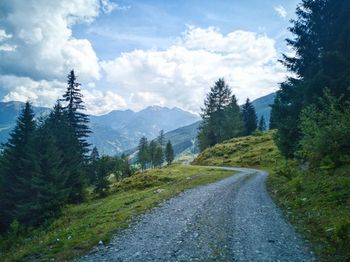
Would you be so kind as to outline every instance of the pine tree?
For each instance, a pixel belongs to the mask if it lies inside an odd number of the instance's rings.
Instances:
[[[166,145],[165,152],[165,157],[167,164],[168,165],[169,165],[173,162],[174,158],[174,152],[173,147],[170,140],[169,139]]]
[[[242,118],[244,122],[245,127],[245,131],[244,133],[245,135],[249,135],[253,133],[257,128],[257,118],[254,106],[252,104],[249,99],[248,97],[246,101],[246,102],[242,107]]]
[[[149,159],[151,166],[152,167],[156,167],[157,162],[156,159],[157,143],[155,140],[152,140],[149,145]]]
[[[107,195],[108,190],[110,182],[109,183],[108,177],[110,173],[113,168],[113,161],[111,161],[111,158],[107,156],[103,156],[100,160],[99,162],[97,174],[95,181],[95,187],[94,191],[102,197]]]
[[[35,170],[32,177],[31,184],[33,195],[25,200],[18,210],[19,218],[23,219],[27,225],[34,226],[40,225],[43,221],[60,213],[62,206],[66,203],[70,189],[66,187],[66,182],[68,178],[67,172],[63,163],[63,152],[59,150],[55,142],[55,138],[48,126],[43,125],[36,133],[34,138],[35,144],[34,154]]]
[[[150,152],[148,142],[146,137],[142,137],[139,142],[138,148],[138,152],[137,159],[138,157],[138,162],[141,166],[141,169],[144,170],[147,168],[147,164],[150,162]]]
[[[227,84],[225,83],[224,79],[219,79],[211,89],[204,102],[204,107],[201,114],[202,120],[203,120],[199,128],[198,137],[197,137],[200,149],[203,150],[208,147],[212,146],[219,142],[223,141],[225,132],[224,124],[226,120],[225,113],[225,108],[230,104],[231,100],[231,91]]]
[[[156,143],[156,144],[153,157],[153,163],[155,167],[161,167],[164,161],[164,154],[162,146],[160,144]]]
[[[328,87],[332,95],[336,97],[342,97],[342,103],[350,99],[350,84],[349,71],[350,54],[349,49],[350,21],[349,17],[350,7],[350,1],[328,0],[303,0],[296,12],[297,18],[293,20],[290,30],[294,37],[287,39],[287,44],[295,51],[296,55],[291,56],[285,55],[282,61],[286,68],[292,72],[295,77],[290,77],[281,85],[274,102],[271,114],[273,120],[271,127],[277,128],[277,132],[275,136],[275,141],[282,154],[287,157],[295,157],[295,152],[299,150],[301,137],[300,120],[301,113],[303,109],[312,104],[317,104],[319,98],[323,96],[324,88]]]
[[[225,120],[222,127],[223,133],[222,138],[220,142],[229,139],[240,136],[243,133],[244,129],[244,125],[241,114],[239,105],[238,104],[235,95],[232,95],[230,103],[226,106],[225,111]]]
[[[97,176],[98,169],[98,165],[100,158],[99,153],[96,146],[95,146],[92,151],[90,155],[88,167],[89,181],[89,183],[90,185],[95,183],[95,180]]]
[[[85,108],[82,98],[80,87],[81,84],[76,82],[76,77],[73,69],[67,77],[67,84],[68,84],[66,92],[63,96],[63,100],[67,105],[63,108],[66,114],[68,121],[69,129],[71,133],[69,137],[72,139],[68,145],[67,143],[65,152],[69,152],[69,159],[66,159],[68,163],[75,163],[75,166],[69,164],[69,177],[67,184],[71,189],[69,200],[74,203],[83,201],[83,189],[86,178],[86,165],[87,159],[86,155],[89,150],[89,143],[85,140],[91,132],[87,124],[89,121],[88,116],[82,112]]]
[[[166,142],[165,137],[164,130],[161,130],[158,137],[157,136],[157,141],[161,147],[165,147]]]
[[[262,132],[266,131],[266,123],[263,115],[262,115],[259,121],[258,129]]]
[[[31,104],[27,102],[17,120],[16,125],[3,149],[3,155],[1,159],[1,174],[2,180],[0,200],[0,217],[2,230],[6,229],[12,221],[17,218],[18,206],[21,205],[23,200],[30,198],[33,192],[31,190],[31,181],[33,172],[35,169],[32,159],[29,153],[32,146],[34,145],[31,144],[33,135],[36,129],[36,123],[34,119],[34,113]]]

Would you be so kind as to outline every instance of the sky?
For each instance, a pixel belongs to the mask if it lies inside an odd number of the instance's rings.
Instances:
[[[137,111],[152,105],[176,107],[195,113],[199,112],[206,94],[217,79],[223,77],[241,104],[248,97],[252,100],[278,90],[278,84],[284,81],[288,73],[278,61],[282,53],[291,53],[285,43],[285,38],[291,37],[287,29],[295,15],[295,9],[300,1],[296,0],[122,0],[16,0],[8,1],[0,0],[0,101],[31,101],[34,105],[52,107],[54,103],[65,92],[67,75],[72,68],[82,84],[82,90],[89,114],[101,115],[114,110],[132,109]]]

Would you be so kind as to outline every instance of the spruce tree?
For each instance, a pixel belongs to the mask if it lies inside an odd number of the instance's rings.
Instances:
[[[32,143],[32,138],[36,128],[36,124],[31,104],[27,102],[17,120],[15,128],[11,133],[8,141],[4,146],[3,151],[3,155],[1,159],[1,174],[2,180],[0,200],[0,217],[2,230],[6,229],[13,220],[17,218],[18,207],[22,204],[22,201],[31,197],[33,193],[31,190],[31,183],[32,175],[35,169],[33,160],[30,154],[31,150],[34,146]]]
[[[100,160],[98,166],[97,175],[95,181],[95,187],[94,191],[101,197],[106,196],[107,194],[110,182],[109,183],[108,177],[112,169],[113,161],[111,161],[111,158],[107,156],[103,156]]]
[[[246,102],[242,107],[242,118],[244,122],[245,129],[244,133],[245,135],[249,135],[253,133],[257,128],[257,117],[254,106],[252,104],[249,99],[248,97],[246,101]]]
[[[71,188],[66,188],[66,183],[68,176],[66,169],[63,163],[63,152],[59,150],[54,136],[48,126],[44,125],[36,132],[34,140],[35,142],[34,156],[35,166],[35,170],[32,177],[31,186],[33,194],[31,197],[26,199],[19,209],[20,218],[23,218],[27,225],[35,226],[40,225],[43,221],[60,213],[61,209],[66,202]]]
[[[155,148],[153,156],[153,165],[156,167],[161,167],[164,161],[164,154],[162,146],[160,144],[156,143],[155,146]]]
[[[157,141],[161,147],[165,147],[166,142],[165,137],[164,130],[161,130],[158,137],[157,136]]]
[[[221,142],[225,140],[240,136],[243,133],[244,129],[244,125],[241,114],[239,105],[238,104],[235,95],[232,95],[230,103],[226,106],[225,111],[225,120],[222,127],[223,132]]]
[[[174,152],[173,147],[170,140],[169,139],[166,145],[165,152],[165,157],[167,164],[168,165],[169,165],[173,162],[174,158]]]
[[[138,162],[141,166],[141,169],[144,170],[146,169],[148,164],[150,161],[150,152],[148,142],[146,137],[142,137],[139,142],[138,148],[138,152],[137,156]]]
[[[71,191],[69,197],[70,202],[76,203],[83,201],[83,190],[86,179],[86,174],[87,154],[89,150],[89,143],[85,140],[91,132],[88,126],[89,119],[87,115],[82,112],[85,108],[82,98],[80,87],[81,84],[76,82],[76,77],[73,69],[67,77],[67,89],[61,101],[65,102],[67,106],[63,107],[67,119],[70,133],[68,137],[72,140],[66,145],[65,151],[68,158],[65,161],[69,167],[69,177],[67,181],[67,186],[71,187]]]
[[[95,180],[97,176],[98,169],[98,165],[100,158],[99,153],[96,146],[95,146],[92,151],[89,160],[88,171],[89,179],[89,183],[90,185],[95,183]]]
[[[296,19],[293,20],[290,29],[292,34],[292,38],[287,39],[287,43],[296,53],[292,56],[284,55],[282,62],[292,73],[290,77],[281,85],[274,102],[271,114],[273,120],[271,127],[277,127],[277,132],[275,136],[275,141],[282,154],[287,157],[295,157],[295,152],[299,150],[301,137],[300,120],[301,113],[303,109],[312,104],[317,104],[320,97],[324,96],[324,88],[329,88],[332,95],[342,98],[342,103],[350,99],[350,81],[349,74],[350,62],[349,42],[350,28],[350,21],[349,17],[350,5],[350,1],[328,0],[303,0],[297,9],[296,14]]]
[[[157,146],[157,142],[154,140],[152,140],[149,145],[149,158],[151,167],[155,167],[157,162],[156,157]]]
[[[266,123],[263,115],[262,115],[259,121],[258,128],[258,129],[262,132],[266,131]]]
[[[223,141],[225,134],[225,130],[224,124],[226,120],[225,109],[231,101],[231,91],[227,84],[225,83],[224,79],[219,79],[211,89],[206,98],[204,102],[204,107],[201,114],[202,120],[203,120],[199,128],[198,137],[197,137],[200,149],[203,150],[208,147],[212,146],[219,142]]]

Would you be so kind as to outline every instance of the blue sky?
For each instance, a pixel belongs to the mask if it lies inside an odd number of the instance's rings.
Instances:
[[[89,114],[103,114],[112,110],[129,108],[139,110],[149,105],[174,106],[198,113],[206,93],[217,78],[224,77],[241,103],[247,97],[254,99],[272,92],[278,88],[278,83],[285,79],[287,72],[277,61],[282,52],[291,52],[286,47],[284,39],[289,36],[287,29],[294,14],[298,1],[294,0],[245,0],[218,1],[181,0],[177,1],[85,0],[64,0],[56,1],[36,0],[0,2],[0,99],[4,101],[16,100],[21,101],[31,100],[34,104],[42,106],[51,106],[65,89],[65,76],[73,67],[83,85],[83,91]]]
[[[267,35],[277,41],[277,46],[281,52],[285,51],[285,44],[284,40],[288,35],[287,27],[290,25],[289,20],[294,17],[294,11],[299,1],[295,0],[250,0],[246,1],[238,0],[205,0],[149,1],[129,1],[117,1],[123,10],[115,11],[108,15],[101,16],[96,19],[94,23],[88,25],[81,24],[74,27],[74,35],[80,38],[86,38],[90,40],[95,50],[101,59],[111,59],[122,52],[127,52],[136,49],[163,49],[174,43],[179,36],[186,30],[186,25],[192,25],[197,27],[206,28],[212,26],[218,27],[222,33],[226,34],[235,30],[242,30],[256,32]],[[282,6],[287,12],[287,17],[282,17],[275,9]]]

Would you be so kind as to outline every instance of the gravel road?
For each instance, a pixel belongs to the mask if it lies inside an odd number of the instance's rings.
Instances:
[[[185,191],[142,216],[140,220],[114,237],[108,246],[102,246],[78,261],[178,261],[317,261],[302,240],[288,223],[284,220],[280,211],[275,205],[268,194],[265,187],[266,173],[258,170],[239,168],[224,168],[241,172],[240,173],[215,183]]]

